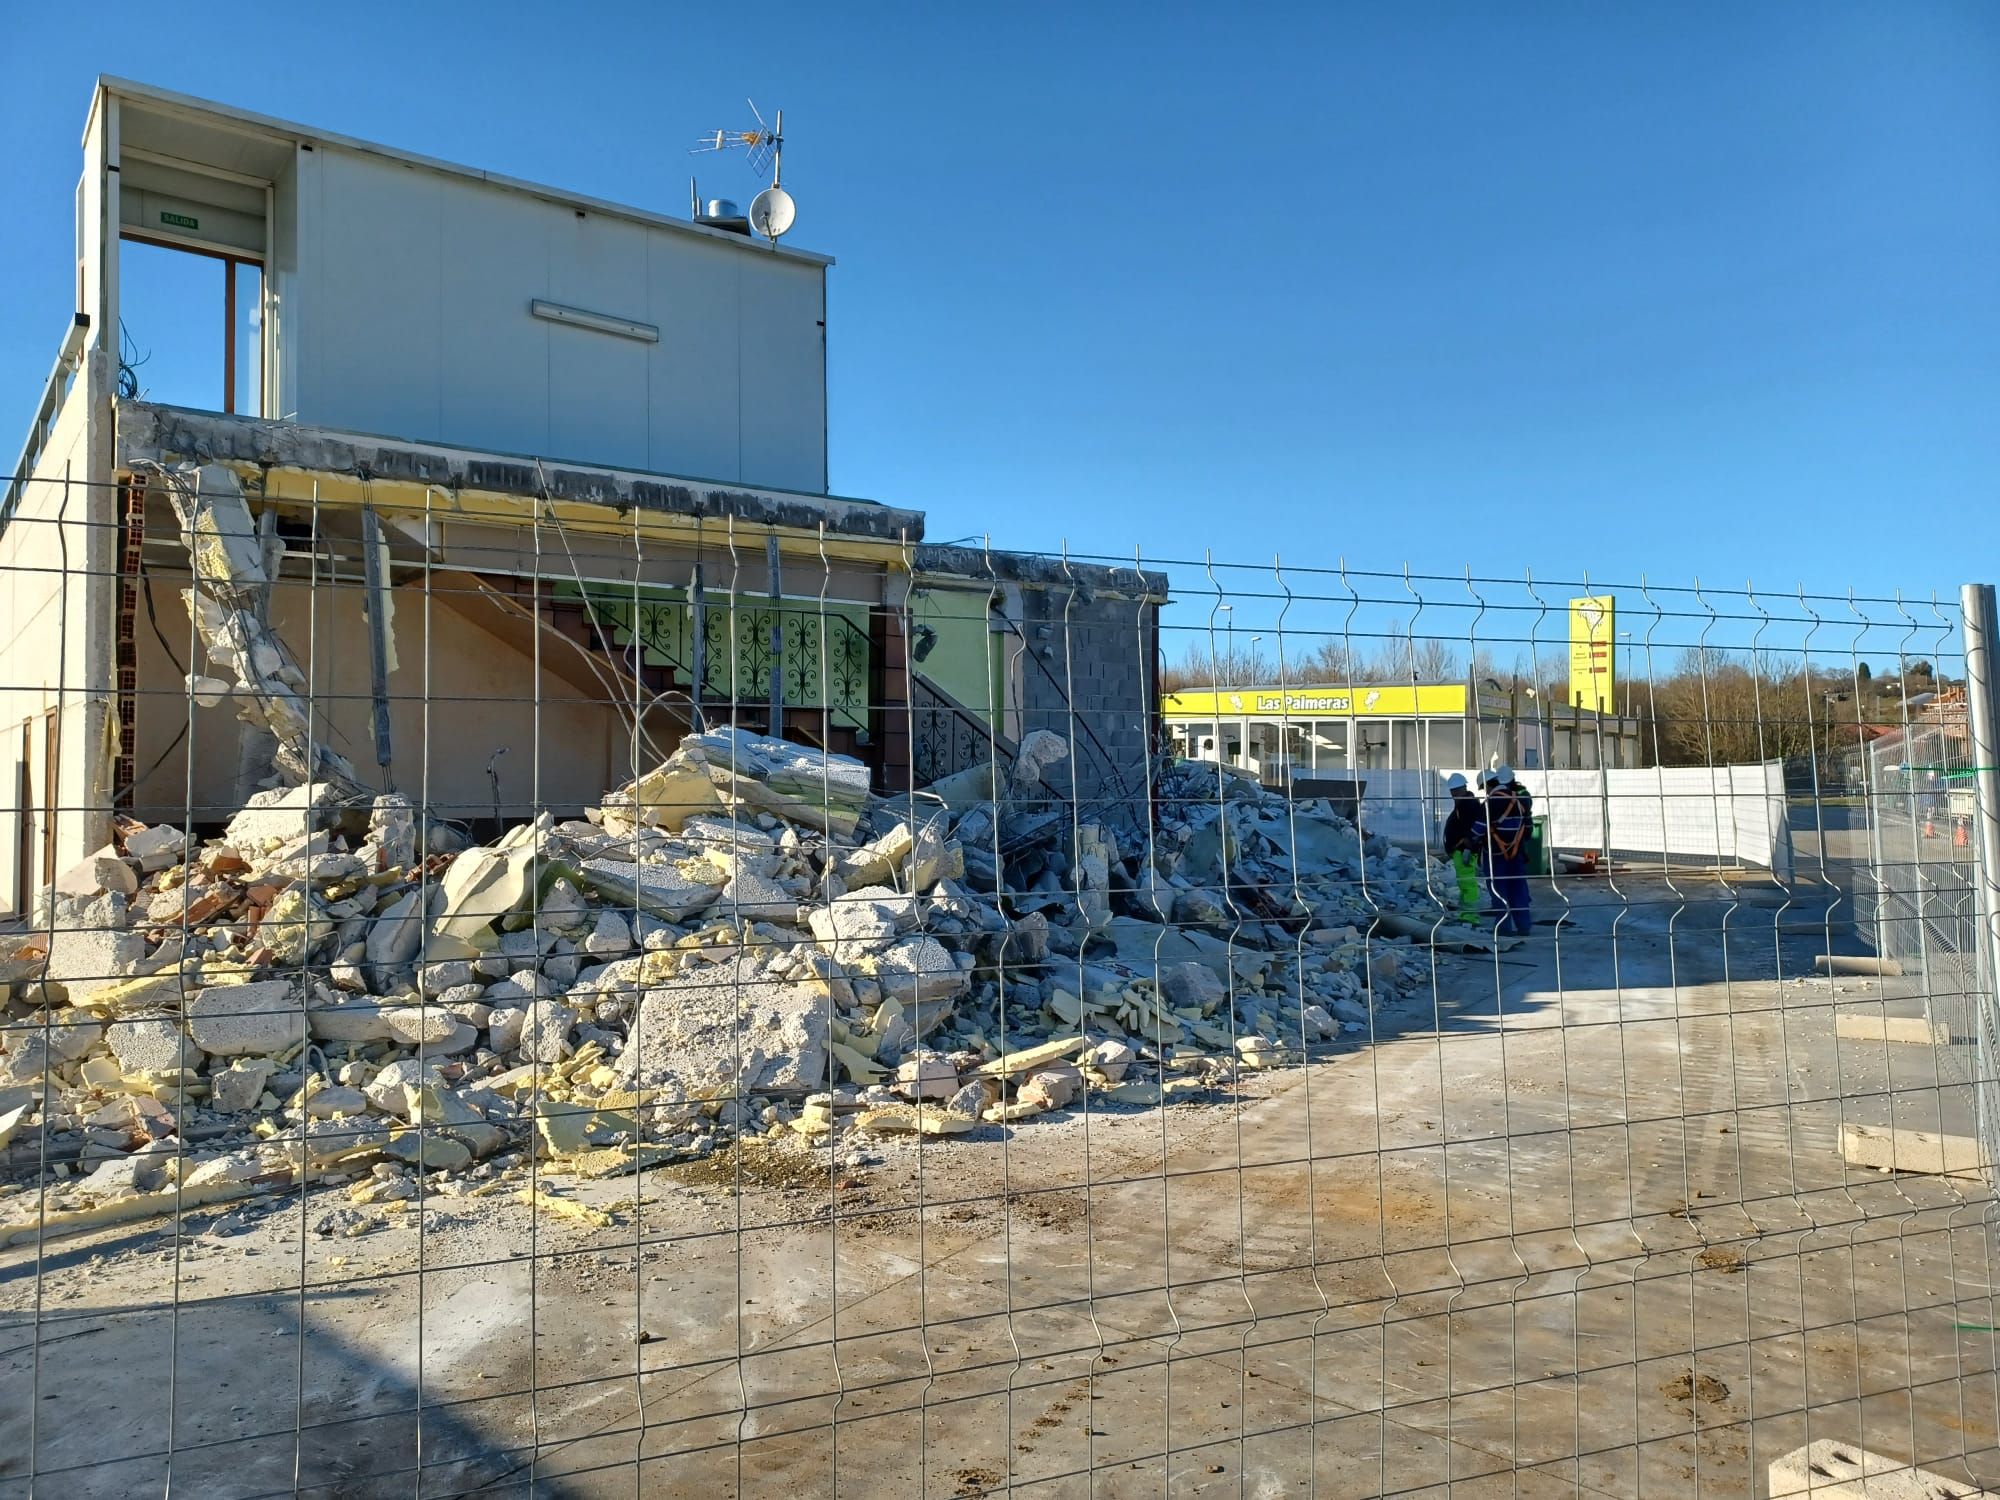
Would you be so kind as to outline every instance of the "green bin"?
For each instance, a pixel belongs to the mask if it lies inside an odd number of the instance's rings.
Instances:
[[[1532,818],[1527,852],[1529,874],[1536,876],[1547,876],[1550,869],[1545,839],[1546,816],[1536,816]]]

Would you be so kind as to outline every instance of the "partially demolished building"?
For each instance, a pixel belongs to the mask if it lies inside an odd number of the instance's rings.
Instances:
[[[1156,755],[1159,574],[924,542],[922,513],[825,493],[824,260],[719,229],[572,197],[108,80],[93,100],[79,210],[78,313],[5,506],[1,732],[19,739],[0,959],[0,1144],[36,1236],[308,1182],[344,1181],[356,1213],[414,1197],[412,1174],[501,1174],[535,1160],[622,1171],[754,1133],[824,1142],[840,1127],[956,1134],[1080,1102],[1153,1103],[1293,1059],[1369,1022],[1369,996],[1420,982],[1379,944],[1379,927],[1423,937],[1446,883],[1426,860],[1244,780]],[[220,262],[223,317],[257,304],[211,409],[141,399],[112,329],[145,327],[119,276],[132,247]]]
[[[201,643],[179,602],[189,567],[165,474],[242,498],[263,575],[248,605],[295,657],[323,739],[369,787],[400,789],[464,821],[517,820],[538,806],[579,810],[689,729],[736,722],[860,757],[885,792],[1000,754],[1032,728],[1077,720],[1080,786],[1130,784],[1146,752],[1159,576],[925,545],[922,513],[827,493],[824,257],[718,228],[502,178],[120,81],[102,81],[90,106],[77,208],[76,311],[5,497],[0,563],[9,573],[0,732],[19,767],[0,859],[0,908],[25,913],[34,890],[106,840],[111,812],[218,827],[273,772],[271,735],[242,728],[198,680]],[[178,337],[188,358],[154,363],[143,354]]]

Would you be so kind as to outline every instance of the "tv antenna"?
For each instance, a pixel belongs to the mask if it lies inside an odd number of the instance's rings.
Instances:
[[[699,141],[690,154],[743,149],[752,173],[761,178],[768,167],[771,175],[770,185],[758,193],[750,205],[746,220],[751,231],[766,238],[772,245],[793,226],[796,218],[796,201],[782,188],[782,110],[777,111],[768,125],[753,101],[746,101],[756,122],[756,129],[731,132],[719,129]]]
[[[782,128],[782,110],[777,111],[774,123],[767,124],[753,100],[746,101],[757,124],[756,129],[739,131],[716,130],[700,139],[690,154],[743,149],[752,174],[761,178],[768,167],[771,173],[771,187],[781,186]]]

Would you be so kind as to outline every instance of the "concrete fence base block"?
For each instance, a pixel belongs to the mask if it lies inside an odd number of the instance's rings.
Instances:
[[[1979,1143],[1974,1137],[1937,1134],[1920,1130],[1848,1124],[1841,1126],[1841,1155],[1847,1164],[1878,1170],[1921,1174],[1983,1177],[1985,1165]]]
[[[1817,1500],[1941,1500],[1994,1500],[1994,1492],[1969,1486],[1837,1440],[1819,1439],[1776,1460],[1768,1467],[1769,1493],[1773,1500],[1794,1496],[1810,1496]]]
[[[1952,1037],[1948,1026],[1918,1017],[1897,1017],[1863,1014],[1836,1015],[1836,1035],[1839,1039],[1938,1046],[1950,1045]]]

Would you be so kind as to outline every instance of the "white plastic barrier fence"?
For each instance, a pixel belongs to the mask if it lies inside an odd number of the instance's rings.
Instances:
[[[1533,799],[1535,816],[1545,819],[1545,840],[1550,850],[1608,850],[1618,857],[1707,862],[1762,867],[1787,880],[1793,875],[1793,857],[1781,764],[1771,763],[1726,766],[1517,772]],[[1450,802],[1444,784],[1451,770],[1374,770],[1355,774],[1366,782],[1361,816],[1366,830],[1404,843],[1435,843]]]

